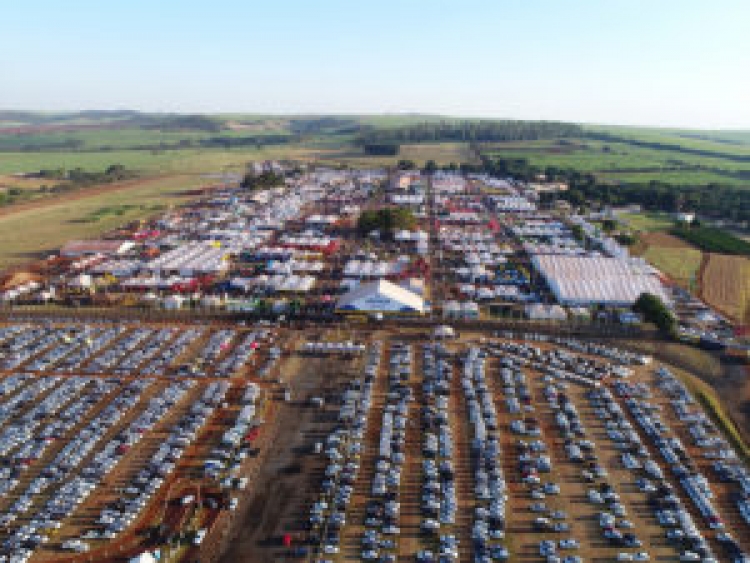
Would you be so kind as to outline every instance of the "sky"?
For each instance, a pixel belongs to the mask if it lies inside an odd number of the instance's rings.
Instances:
[[[0,108],[36,110],[135,109],[144,111],[238,113],[427,113],[459,116],[557,120],[591,123],[677,127],[750,129],[750,0],[130,0],[3,0],[0,21]]]

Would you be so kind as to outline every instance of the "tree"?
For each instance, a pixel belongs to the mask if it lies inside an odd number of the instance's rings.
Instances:
[[[636,241],[635,237],[631,234],[627,233],[621,233],[615,237],[618,243],[624,246],[632,246]]]
[[[271,171],[265,171],[259,174],[257,174],[251,170],[246,173],[241,183],[241,187],[251,190],[266,189],[282,185],[284,184],[284,176]]]
[[[573,225],[571,228],[572,233],[574,237],[577,241],[581,242],[585,241],[586,237],[582,227],[579,225]]]
[[[413,170],[417,168],[415,163],[414,162],[410,160],[403,159],[398,161],[397,166],[398,170]]]
[[[424,168],[424,172],[429,173],[434,173],[438,168],[436,163],[434,160],[430,159],[425,164]]]
[[[669,309],[658,296],[648,293],[642,293],[633,305],[633,310],[643,315],[644,319],[654,324],[663,333],[670,336],[674,335],[676,324],[676,320],[672,313]]]
[[[365,236],[374,231],[379,231],[384,238],[392,238],[394,231],[400,229],[411,229],[416,224],[416,220],[413,214],[409,209],[401,207],[392,207],[365,211],[361,213],[357,223],[357,228],[358,232],[361,236]]]
[[[602,229],[607,233],[609,233],[613,231],[617,228],[617,222],[614,220],[610,219],[606,219],[602,221]]]
[[[363,147],[366,154],[371,155],[375,155],[396,156],[399,152],[400,148],[398,144],[394,143],[365,143]]]

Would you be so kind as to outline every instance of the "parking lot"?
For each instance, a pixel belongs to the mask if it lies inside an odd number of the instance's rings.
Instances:
[[[198,544],[207,531],[199,527],[211,512],[237,507],[233,495],[249,487],[242,471],[253,452],[252,442],[262,429],[263,416],[281,352],[271,331],[192,326],[171,327],[121,323],[78,323],[71,321],[51,320],[31,325],[17,324],[0,327],[2,375],[0,379],[0,447],[3,481],[0,491],[0,560],[17,562],[65,558],[64,553],[79,554],[96,561],[142,549],[143,541],[164,540]],[[182,505],[181,516],[174,519],[171,504]],[[198,493],[175,497],[180,491],[193,489]],[[144,540],[144,535],[155,526],[154,538]]]
[[[2,457],[0,499],[2,561],[112,561],[151,547],[161,547],[167,560],[184,561],[204,556],[202,541],[214,538],[213,523],[221,520],[229,550],[224,561],[480,561],[739,561],[748,548],[749,481],[746,468],[674,372],[643,357],[587,342],[530,335],[461,335],[460,339],[441,342],[415,331],[360,333],[339,329],[296,331],[274,328],[96,323],[52,320],[31,326],[20,323],[0,327],[0,453]]]
[[[339,402],[326,404],[327,422],[305,437],[301,469],[310,468],[303,495],[295,496],[294,506],[281,506],[290,527],[274,527],[274,534],[255,536],[255,548],[233,549],[231,561],[272,561],[284,557],[321,561],[590,561],[738,561],[745,549],[746,525],[740,511],[742,465],[732,461],[729,446],[716,436],[712,447],[722,449],[735,481],[719,475],[711,459],[688,447],[685,454],[697,458],[693,466],[685,456],[679,465],[660,456],[658,443],[639,427],[638,417],[631,412],[631,396],[621,391],[629,386],[650,387],[664,408],[665,425],[673,423],[661,383],[661,366],[643,363],[647,359],[610,348],[595,348],[583,342],[505,338],[445,342],[386,335],[370,343],[363,367],[340,387]],[[704,515],[699,498],[687,485],[693,481],[712,493],[720,525]],[[307,498],[302,535],[292,515],[300,508],[300,498]],[[674,421],[673,431],[679,436],[686,431]]]

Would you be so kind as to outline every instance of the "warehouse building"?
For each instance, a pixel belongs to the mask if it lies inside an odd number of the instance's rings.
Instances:
[[[559,303],[568,306],[585,306],[600,305],[614,307],[631,307],[642,293],[652,293],[668,303],[668,297],[654,270],[641,260],[604,257],[553,255],[534,255],[531,263],[543,278]]]

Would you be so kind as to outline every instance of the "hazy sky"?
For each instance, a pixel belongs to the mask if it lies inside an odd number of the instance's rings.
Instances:
[[[750,0],[245,0],[3,0],[0,12],[0,108],[58,110],[129,108],[151,111],[293,113],[352,113],[419,112],[458,115],[672,126],[750,128]]]

